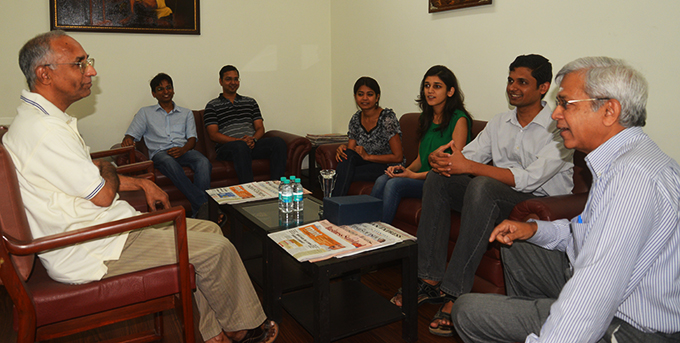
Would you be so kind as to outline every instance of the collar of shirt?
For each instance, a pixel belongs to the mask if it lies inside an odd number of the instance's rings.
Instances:
[[[170,115],[176,112],[178,112],[178,109],[176,105],[173,100],[172,105],[173,103],[173,108],[170,112],[166,112],[166,110],[161,107],[160,104],[158,104],[154,105],[154,111],[161,111],[165,114]]]
[[[548,126],[552,123],[553,119],[551,118],[552,110],[546,101],[541,101],[542,109],[532,120],[525,128],[527,128],[534,123],[544,128],[548,128]],[[507,118],[507,121],[516,126],[522,128],[517,118],[517,110],[516,108],[512,111],[512,115]]]
[[[77,120],[73,117],[62,111],[41,95],[37,93],[30,92],[26,90],[22,90],[21,100],[30,105],[35,107],[39,110],[46,115],[61,119],[68,124],[73,124],[71,123]]]
[[[622,131],[602,144],[586,156],[585,160],[593,176],[594,180],[593,182],[609,168],[611,162],[621,155],[621,148],[630,140],[637,136],[643,134],[642,127],[631,127]]]
[[[221,101],[226,101],[230,103],[232,102],[228,100],[228,99],[224,97],[223,93],[220,93],[218,97],[218,99],[223,100]],[[235,102],[242,99],[243,97],[239,94],[237,93],[235,98],[234,101]]]

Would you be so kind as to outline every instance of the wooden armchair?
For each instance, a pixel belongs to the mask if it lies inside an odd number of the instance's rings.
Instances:
[[[179,311],[178,317],[183,321],[184,342],[194,342],[192,291],[195,283],[193,266],[189,265],[187,242],[185,213],[183,208],[177,207],[91,227],[40,238],[33,240],[23,205],[14,165],[4,146],[0,145],[0,259],[4,261],[0,266],[0,281],[6,288],[14,304],[14,324],[18,342],[33,342],[62,337],[94,328],[150,314],[155,314],[155,329],[120,337],[120,342],[145,342],[162,339],[162,322],[161,311],[174,308]],[[86,284],[72,285],[60,283],[50,279],[40,261],[34,257],[36,253],[170,221],[174,222],[178,263],[117,276]]]

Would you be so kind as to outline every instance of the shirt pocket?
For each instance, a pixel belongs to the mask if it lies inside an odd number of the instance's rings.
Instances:
[[[183,135],[185,131],[185,125],[181,124],[173,124],[175,125],[171,125],[171,133],[175,134],[179,134]]]

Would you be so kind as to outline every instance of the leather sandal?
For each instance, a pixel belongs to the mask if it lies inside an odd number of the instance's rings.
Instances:
[[[445,325],[440,323],[437,327],[428,326],[429,331],[434,335],[445,337],[449,337],[453,336],[453,329],[452,325]],[[433,318],[430,324],[437,320],[446,320],[452,323],[451,314],[449,313],[442,312],[443,304],[436,313]]]
[[[440,291],[440,282],[435,285],[431,285],[418,277],[417,286],[418,284],[417,297],[418,301],[417,302],[418,306],[426,302],[437,302],[441,300],[445,296]],[[396,304],[397,297],[402,294],[402,288],[399,288],[395,295],[391,298],[390,302],[398,306],[400,306]]]
[[[245,335],[241,340],[232,342],[236,343],[270,343],[274,342],[278,335],[279,327],[277,323],[272,320],[267,319],[263,324],[253,329],[248,330]]]

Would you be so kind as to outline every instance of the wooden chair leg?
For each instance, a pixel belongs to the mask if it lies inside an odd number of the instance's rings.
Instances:
[[[154,323],[155,333],[162,338],[163,336],[164,338],[164,329],[163,316],[162,312],[158,312],[154,314]]]

